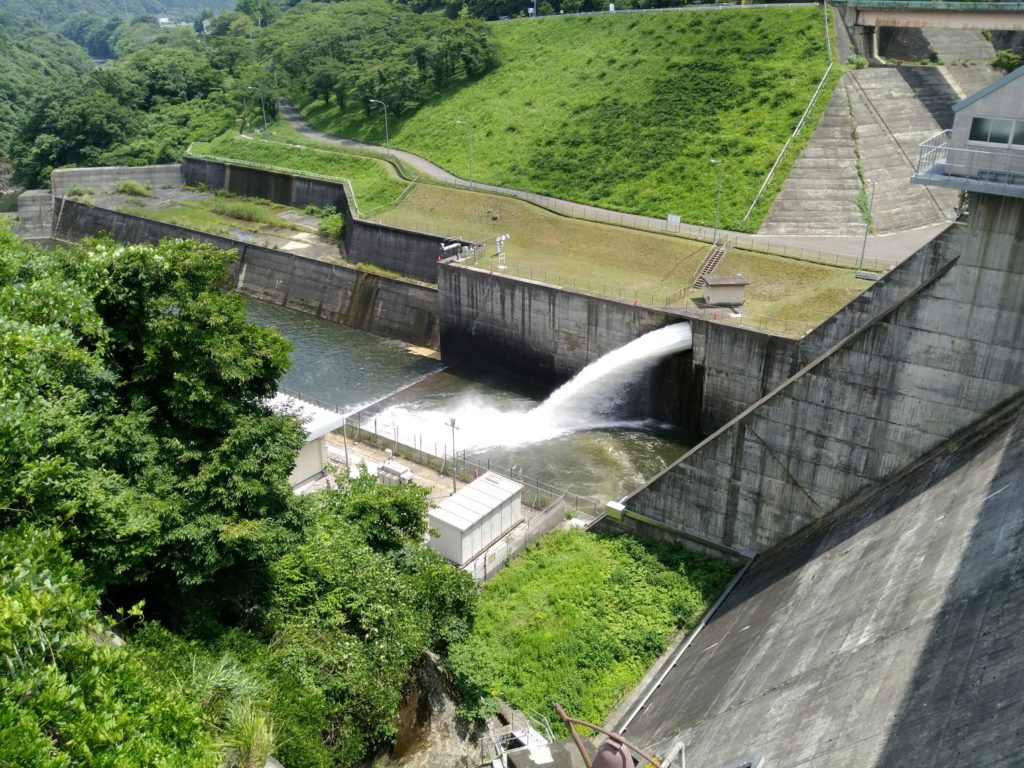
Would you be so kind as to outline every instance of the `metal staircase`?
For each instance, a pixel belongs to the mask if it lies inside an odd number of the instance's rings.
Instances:
[[[691,283],[691,289],[699,289],[703,287],[707,278],[714,270],[725,256],[729,249],[729,242],[721,242],[719,243],[714,243],[695,273]]]

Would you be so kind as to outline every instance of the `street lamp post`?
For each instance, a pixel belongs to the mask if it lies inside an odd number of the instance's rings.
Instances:
[[[724,162],[718,159],[710,159],[711,164],[718,166],[718,181],[716,199],[714,227],[714,232],[713,245],[716,245],[718,241],[718,235],[720,216],[720,206],[723,183],[724,171]]]
[[[383,107],[384,113],[385,133],[386,147],[388,155],[390,156],[390,144],[387,111],[387,105],[383,101],[376,99],[370,99],[369,102],[379,104]]]
[[[860,257],[856,276],[861,277],[863,270],[867,240],[871,224],[871,218],[873,207],[873,201],[875,193],[875,180],[867,180],[871,185],[871,194],[869,200],[869,205],[866,218],[865,229]]]
[[[454,417],[451,417],[450,421],[445,424],[446,426],[450,426],[452,430],[452,466],[453,488],[453,494],[457,491],[456,481],[457,483],[457,468],[455,442],[455,438],[456,422]]]
[[[268,132],[268,127],[263,93],[261,88],[254,86],[248,86],[246,90],[255,90],[259,93],[264,129],[264,135],[266,136]]]
[[[460,119],[455,122],[466,126],[468,130],[468,148],[469,170],[469,184],[471,188],[473,185],[473,164],[472,141],[473,127],[471,123]]]

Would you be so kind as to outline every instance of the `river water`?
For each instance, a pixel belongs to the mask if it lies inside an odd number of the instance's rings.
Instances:
[[[439,362],[410,353],[404,345],[283,308],[251,300],[247,304],[251,320],[277,329],[293,344],[292,365],[281,386],[297,396],[321,402],[346,415],[362,409],[362,426],[437,456],[451,455],[453,440],[460,457],[464,451],[480,465],[499,466],[601,503],[626,496],[679,457],[696,439],[669,424],[652,421],[620,421],[606,413],[582,426],[554,428],[541,405],[551,393],[515,378],[464,368],[443,370]]]

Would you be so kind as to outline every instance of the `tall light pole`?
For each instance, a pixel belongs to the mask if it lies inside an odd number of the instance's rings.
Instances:
[[[383,101],[376,99],[370,99],[369,102],[379,104],[383,107],[384,113],[386,148],[389,156],[390,154],[390,145],[388,124],[387,111],[387,106]]]
[[[718,239],[718,233],[720,217],[720,206],[724,172],[724,164],[722,160],[716,159],[710,159],[711,164],[718,166],[718,180],[715,211],[714,232],[713,245],[717,245]]]
[[[875,193],[875,180],[865,180],[871,184],[871,192],[868,209],[866,217],[865,230],[858,268],[856,275],[858,277],[862,277],[865,256],[866,244],[871,224],[871,219],[873,207],[873,201]]]
[[[261,88],[254,86],[248,86],[246,90],[256,90],[260,97],[261,109],[264,128],[264,135],[266,136],[268,132],[268,127],[263,93]]]
[[[446,426],[450,426],[452,430],[452,465],[453,487],[453,494],[457,491],[456,483],[457,479],[457,468],[455,442],[455,438],[456,422],[454,417],[451,417],[450,421],[445,424]]]
[[[473,185],[473,164],[472,141],[473,128],[472,124],[464,120],[458,119],[455,123],[467,126],[468,132],[468,147],[469,169],[469,184],[471,188]]]

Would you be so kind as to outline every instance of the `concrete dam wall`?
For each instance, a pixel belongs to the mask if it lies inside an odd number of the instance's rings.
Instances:
[[[236,165],[196,158],[186,157],[182,165],[182,176],[187,184],[203,184],[213,189],[225,189],[235,194],[265,198],[284,205],[301,208],[311,205],[319,207],[334,207],[343,213],[345,218],[344,244],[346,257],[350,262],[368,264],[411,277],[433,283],[437,281],[437,266],[443,243],[460,241],[439,235],[403,229],[361,220],[354,193],[347,183]]]
[[[1024,390],[1024,200],[978,195],[972,197],[970,226],[953,228],[933,243],[933,263],[946,265],[896,307],[885,312],[805,368],[702,443],[627,500],[620,527],[648,534],[682,536],[737,550],[763,551],[873,486],[893,478]]]
[[[298,310],[355,328],[420,346],[438,348],[437,289],[377,275],[295,254],[258,246],[141,217],[62,199],[54,206],[55,236],[66,241],[106,233],[121,242],[155,244],[167,237],[197,240],[221,249],[237,251],[239,258],[230,269],[230,287],[245,295]]]
[[[240,252],[238,289],[247,294],[376,333],[426,346],[440,346],[445,362],[465,361],[513,371],[547,386],[556,387],[602,355],[654,329],[686,318],[693,329],[693,350],[666,359],[638,384],[634,392],[634,416],[654,416],[702,434],[714,432],[788,379],[804,365],[895,304],[936,273],[952,258],[940,239],[913,255],[827,322],[799,341],[726,324],[688,317],[686,313],[635,305],[468,267],[455,262],[437,263],[442,238],[357,221],[348,202],[350,192],[345,183],[188,158],[179,174],[183,180],[294,205],[340,206],[353,223],[347,229],[351,259],[433,275],[441,290],[435,292],[341,267],[112,211],[87,212],[79,203],[59,201],[54,216],[62,237],[79,237],[106,231],[127,242],[155,242],[164,237],[190,237]],[[88,182],[91,171],[108,180],[123,177],[122,169],[73,169],[73,178]],[[178,167],[137,168],[140,178],[154,184]]]

